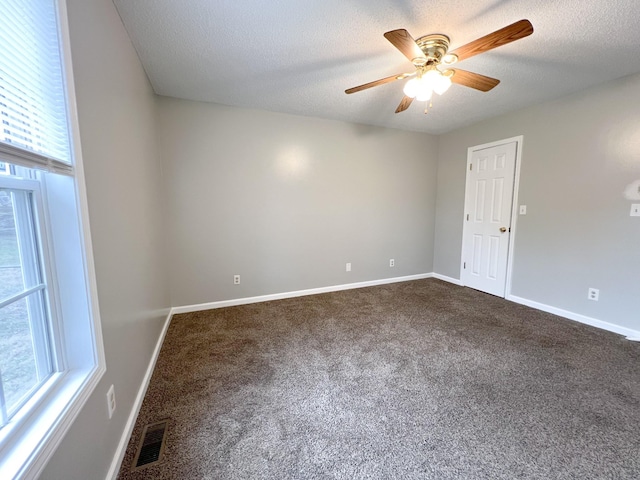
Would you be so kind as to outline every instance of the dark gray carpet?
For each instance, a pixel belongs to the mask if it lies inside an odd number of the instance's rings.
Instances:
[[[472,290],[430,279],[174,316],[125,457],[119,479],[546,479],[640,479],[640,343]],[[133,473],[130,468],[143,425],[167,418],[171,420],[164,463]]]

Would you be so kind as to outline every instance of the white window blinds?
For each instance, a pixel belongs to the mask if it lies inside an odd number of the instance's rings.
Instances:
[[[72,173],[72,162],[68,130],[64,79],[61,64],[55,0],[0,0],[0,160],[32,168],[42,168],[60,173]]]

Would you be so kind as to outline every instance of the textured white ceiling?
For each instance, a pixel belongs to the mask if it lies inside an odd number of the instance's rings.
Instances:
[[[640,8],[636,0],[205,0],[113,0],[156,93],[166,96],[439,134],[491,117],[640,71]],[[449,34],[453,49],[523,18],[530,19],[536,31],[529,37],[461,62],[459,67],[500,79],[501,83],[488,94],[454,84],[442,97],[435,97],[433,109],[425,116],[418,101],[401,114],[393,113],[402,97],[403,80],[346,96],[345,89],[397,73],[413,71],[413,65],[382,36],[387,31],[405,27],[414,38],[431,33]]]

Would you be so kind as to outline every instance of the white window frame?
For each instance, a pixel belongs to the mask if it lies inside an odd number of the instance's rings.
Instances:
[[[0,470],[3,479],[35,479],[39,476],[106,371],[87,203],[71,58],[66,0],[57,0],[59,36],[67,98],[68,123],[73,161],[73,176],[43,172],[39,172],[42,201],[41,227],[46,233],[41,239],[44,260],[50,259],[46,274],[50,296],[55,298],[50,304],[53,327],[58,336],[51,341],[56,352],[54,372],[38,391],[0,432]],[[0,159],[11,163],[9,158]],[[69,204],[74,214],[70,215]]]
[[[37,372],[40,379],[42,371],[47,371],[46,377],[33,387],[39,389],[53,373],[64,369],[64,364],[56,354],[62,350],[52,345],[52,339],[60,336],[57,331],[58,322],[54,316],[56,309],[50,307],[55,307],[56,293],[49,294],[52,283],[51,271],[53,266],[49,256],[47,231],[43,222],[44,212],[40,187],[42,182],[26,178],[18,178],[10,176],[0,176],[0,188],[32,196],[27,205],[21,205],[21,201],[14,198],[15,224],[17,238],[21,240],[19,243],[21,264],[23,275],[36,278],[37,282],[32,278],[21,292],[17,292],[8,299],[1,299],[0,308],[25,298],[29,304],[29,320],[31,328],[35,333],[32,337]],[[0,428],[10,412],[0,405]],[[35,293],[41,298],[35,301],[30,299]],[[18,411],[28,399],[17,406]],[[36,318],[32,318],[31,313],[36,314]]]

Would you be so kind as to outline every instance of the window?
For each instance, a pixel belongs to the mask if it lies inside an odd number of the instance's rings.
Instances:
[[[50,341],[47,284],[43,274],[45,270],[40,245],[44,232],[39,227],[37,210],[41,210],[39,182],[9,182],[0,180],[0,428],[4,426],[31,396],[53,373],[53,359]]]
[[[65,63],[69,53],[64,0],[1,0],[0,9],[0,172],[0,477],[21,479],[36,478],[105,371],[89,235],[81,158],[74,146],[78,128],[69,120],[68,105],[73,104],[72,77]]]

